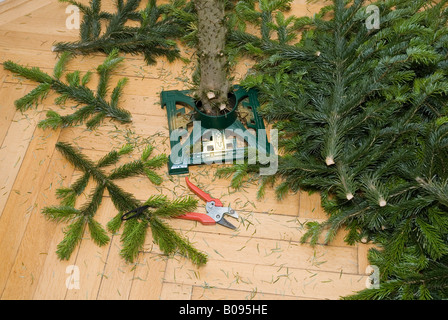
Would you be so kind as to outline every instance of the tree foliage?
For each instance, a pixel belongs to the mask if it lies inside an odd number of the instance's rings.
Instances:
[[[59,42],[52,49],[57,52],[70,52],[83,55],[98,52],[109,54],[112,50],[117,50],[122,53],[137,54],[142,54],[147,64],[155,64],[157,57],[165,56],[170,62],[179,57],[179,50],[174,40],[183,32],[176,20],[176,16],[166,14],[167,5],[157,5],[155,0],[148,0],[145,9],[139,10],[141,0],[116,0],[116,12],[110,13],[101,10],[101,0],[91,0],[88,6],[73,0],[59,0],[62,2],[69,3],[78,7],[84,16],[80,25],[80,40],[73,42]]]
[[[379,247],[370,259],[381,268],[381,289],[369,289],[352,298],[415,299],[416,298],[447,298],[446,264],[448,245],[448,207],[446,202],[448,179],[446,167],[448,134],[447,111],[448,80],[447,76],[448,54],[447,2],[392,0],[374,3],[380,10],[380,29],[368,29],[365,22],[371,13],[366,10],[367,2],[360,0],[351,1],[335,0],[313,17],[287,18],[280,12],[274,15],[257,36],[240,31],[233,32],[231,40],[239,50],[258,59],[253,74],[245,78],[244,85],[259,89],[263,102],[262,114],[279,132],[280,151],[279,168],[276,177],[260,177],[261,188],[277,179],[277,197],[282,198],[286,192],[309,191],[321,193],[323,206],[329,217],[323,224],[311,223],[302,241],[316,242],[318,233],[326,232],[326,242],[331,241],[339,229],[347,229],[347,243],[371,241]],[[237,187],[259,170],[255,166],[236,165],[219,170],[221,175],[233,176],[232,185]],[[241,17],[259,25],[263,16],[246,8],[252,1],[242,1]]]
[[[163,195],[153,195],[143,203],[117,185],[116,180],[128,178],[133,176],[146,174],[152,183],[161,184],[162,179],[154,170],[166,164],[167,156],[163,154],[150,157],[154,148],[149,145],[144,151],[139,159],[117,166],[107,175],[104,170],[108,166],[115,165],[123,155],[130,153],[134,148],[130,145],[126,145],[118,151],[114,150],[108,153],[96,163],[90,160],[68,143],[58,142],[56,147],[72,165],[83,173],[69,188],[61,188],[56,191],[61,200],[60,205],[43,208],[43,214],[50,220],[69,223],[64,232],[66,237],[57,245],[57,254],[60,259],[67,261],[80,242],[86,229],[95,243],[100,246],[106,245],[110,239],[106,231],[94,217],[101,205],[106,190],[119,213],[106,226],[112,232],[118,232],[122,224],[122,218],[125,213],[143,206],[148,206],[141,214],[133,219],[126,220],[121,237],[122,243],[121,256],[128,262],[134,262],[141,250],[143,250],[149,227],[154,241],[160,248],[165,254],[179,253],[188,257],[196,264],[200,265],[206,263],[207,259],[205,254],[197,250],[185,239],[176,233],[163,219],[179,216],[196,208],[197,200],[187,197],[171,200]],[[94,181],[96,185],[86,201],[79,209],[75,208],[76,200],[85,190],[90,180]]]
[[[15,105],[18,110],[24,111],[38,104],[47,96],[50,91],[53,91],[60,95],[55,99],[55,104],[63,106],[68,103],[77,103],[74,107],[77,110],[72,114],[61,116],[58,112],[51,110],[47,112],[47,119],[43,120],[39,123],[40,127],[45,128],[49,127],[55,129],[59,127],[73,126],[85,122],[87,128],[92,129],[96,128],[107,117],[126,123],[131,121],[131,116],[129,112],[119,107],[119,99],[128,78],[123,78],[119,80],[116,86],[108,97],[108,90],[110,75],[113,70],[122,62],[123,58],[118,56],[118,50],[112,50],[101,65],[96,68],[99,79],[96,93],[87,86],[93,74],[89,71],[82,76],[80,71],[76,71],[65,74],[65,82],[60,78],[63,76],[65,68],[72,55],[67,52],[62,53],[53,70],[53,76],[48,75],[37,67],[29,67],[23,66],[11,61],[6,61],[2,64],[4,68],[22,77],[40,83],[37,87],[21,98],[15,101]]]

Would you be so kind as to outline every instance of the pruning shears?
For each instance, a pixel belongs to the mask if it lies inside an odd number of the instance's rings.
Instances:
[[[229,222],[224,218],[224,215],[228,215],[236,219],[239,219],[238,213],[230,207],[224,207],[222,203],[219,199],[210,197],[212,196],[205,192],[195,185],[189,181],[188,177],[186,177],[186,182],[188,187],[200,198],[206,202],[206,214],[200,213],[190,212],[180,216],[176,217],[177,218],[188,220],[192,220],[200,222],[204,225],[213,225],[217,223],[225,227],[232,229],[236,229],[236,227]]]
[[[189,181],[188,177],[186,177],[187,186],[200,198],[206,202],[206,214],[202,213],[191,212],[175,217],[178,218],[188,220],[192,220],[200,222],[204,225],[213,225],[217,223],[231,229],[236,229],[236,227],[229,222],[224,217],[225,214],[237,219],[239,218],[238,213],[230,207],[224,207],[222,203],[219,199],[210,197],[212,196],[202,190]],[[139,217],[151,206],[145,205],[134,209],[124,214],[121,218],[123,221]]]

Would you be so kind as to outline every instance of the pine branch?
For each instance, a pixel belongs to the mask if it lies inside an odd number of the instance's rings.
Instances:
[[[137,10],[141,0],[130,0],[117,2],[116,12],[111,14],[101,11],[101,6],[100,1],[91,1],[90,7],[82,6],[83,18],[80,30],[80,40],[76,42],[65,42],[57,43],[52,49],[57,52],[63,52],[68,51],[74,54],[89,54],[97,52],[102,52],[108,54],[114,50],[124,53],[137,54],[143,54],[146,62],[153,65],[156,61],[155,58],[159,56],[166,56],[170,62],[180,57],[179,50],[173,40],[178,38],[182,33],[182,29],[179,25],[178,19],[167,14],[165,10],[165,6],[157,6],[156,1],[150,0],[144,10],[138,11]],[[127,27],[128,21],[137,21],[140,27]],[[101,27],[100,20],[105,20],[106,30],[101,34]]]
[[[80,214],[79,210],[74,208],[73,206],[69,206],[63,205],[64,206],[54,207],[45,207],[42,211],[43,214],[49,219],[53,221],[59,222],[63,222],[71,220],[74,216],[76,216]]]
[[[147,231],[149,224],[148,220],[144,220],[140,221],[136,219],[133,219],[126,222],[121,238],[122,244],[122,248],[119,254],[128,262],[134,262],[137,257],[139,253],[143,248],[145,242]]]
[[[57,249],[56,253],[61,260],[68,260],[78,244],[80,243],[84,230],[85,224],[84,217],[80,216],[70,225],[67,228],[64,232],[65,236],[63,240],[57,245]]]
[[[104,174],[100,171],[95,169],[95,164],[83,154],[75,149],[71,144],[63,142],[58,142],[56,145],[57,150],[62,153],[67,160],[77,169],[81,170],[86,173],[92,174],[97,173],[95,178],[102,181],[104,176]]]
[[[137,175],[150,173],[150,181],[160,185],[161,177],[151,169],[157,168],[167,161],[167,157],[163,154],[150,158],[154,146],[147,146],[138,160],[132,161],[117,167],[107,175],[102,169],[108,166],[116,164],[123,155],[130,153],[134,148],[130,145],[126,145],[117,151],[114,150],[108,153],[97,162],[93,162],[68,143],[58,142],[55,146],[73,166],[85,173],[69,188],[57,189],[58,196],[63,199],[60,207],[48,207],[43,209],[43,213],[50,219],[60,222],[75,220],[67,229],[65,239],[58,245],[58,256],[62,259],[68,259],[81,239],[83,231],[87,227],[94,242],[101,246],[107,244],[110,239],[105,230],[94,218],[96,212],[100,207],[106,188],[118,214],[107,223],[107,229],[113,232],[117,232],[121,226],[124,213],[147,204],[151,209],[146,211],[143,216],[126,221],[121,238],[123,244],[121,255],[128,262],[133,262],[143,248],[146,238],[148,228],[152,229],[154,240],[161,245],[161,250],[168,254],[178,252],[187,256],[195,263],[202,264],[206,261],[205,255],[194,249],[189,242],[181,237],[172,229],[158,218],[175,217],[194,210],[197,205],[197,200],[187,197],[171,201],[164,195],[152,195],[146,202],[142,203],[131,194],[115,184],[115,180],[128,178]],[[74,208],[76,198],[84,191],[90,178],[96,182],[96,186],[90,195],[88,201],[79,209]]]
[[[106,167],[117,163],[122,155],[128,154],[133,151],[134,147],[130,144],[125,144],[119,151],[113,150],[106,155],[98,161],[97,165],[99,168],[104,167]]]
[[[102,227],[100,223],[96,221],[91,217],[89,217],[87,222],[91,237],[96,244],[100,246],[106,245],[109,241],[110,239],[106,232],[106,230]]]
[[[186,212],[190,212],[196,209],[198,201],[196,199],[189,197],[185,197],[183,198],[179,198],[172,201],[162,206],[159,206],[152,214],[152,216],[165,217],[176,217],[185,214]]]
[[[60,95],[55,101],[56,104],[64,103],[69,99],[78,103],[78,109],[73,114],[65,116],[61,116],[56,112],[51,110],[47,112],[47,118],[39,123],[39,126],[43,128],[56,128],[66,126],[70,126],[86,122],[87,127],[90,129],[97,127],[106,117],[110,117],[118,121],[125,123],[131,121],[130,113],[127,111],[118,107],[118,100],[126,80],[122,79],[117,84],[112,93],[111,102],[106,102],[106,96],[109,77],[111,72],[122,60],[118,55],[118,51],[114,49],[105,60],[103,64],[98,67],[97,71],[100,76],[100,80],[96,94],[86,86],[90,78],[90,73],[86,73],[81,79],[79,70],[66,75],[67,83],[62,82],[60,79],[71,54],[64,52],[54,67],[54,78],[43,72],[38,68],[34,67],[30,68],[19,65],[11,61],[7,61],[3,63],[4,68],[18,75],[40,83],[38,86],[25,96],[15,101],[16,109],[24,111],[43,100],[52,89],[54,91]]]
[[[9,60],[3,63],[4,68],[14,73],[31,80],[41,83],[51,84],[54,82],[53,81],[52,77],[42,71],[37,67],[32,67],[30,68],[19,65]]]
[[[16,110],[25,111],[29,109],[34,106],[33,105],[37,106],[47,95],[50,90],[51,86],[51,85],[47,83],[43,83],[21,98],[15,101]]]
[[[180,237],[173,229],[163,222],[154,216],[151,220],[151,229],[153,236],[154,240],[159,246],[161,250],[167,254],[172,254],[178,252],[183,255],[190,259],[194,264],[198,265],[202,265],[206,264],[207,260],[207,256],[203,253],[194,248],[189,241]]]
[[[147,209],[145,214],[140,217],[126,221],[122,235],[123,247],[121,253],[127,262],[133,262],[136,258],[139,252],[143,250],[145,239],[147,232],[147,228],[151,229],[154,241],[166,255],[170,255],[177,252],[188,257],[194,263],[200,265],[206,263],[206,255],[196,250],[187,240],[181,237],[170,227],[158,218],[175,217],[184,214],[195,209],[197,205],[197,200],[189,197],[180,198],[170,202],[165,195],[153,195],[142,205],[148,205],[152,209]],[[118,230],[118,216],[109,224],[114,230]]]
[[[135,161],[127,163],[113,170],[113,172],[109,175],[109,179],[114,180],[118,179],[122,179],[128,177],[142,174],[143,172],[144,166],[143,162],[139,160],[135,160]]]

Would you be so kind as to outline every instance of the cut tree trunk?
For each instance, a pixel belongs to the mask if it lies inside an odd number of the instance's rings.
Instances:
[[[198,50],[200,70],[200,82],[198,92],[204,111],[208,114],[216,115],[227,106],[228,94],[230,87],[227,69],[227,59],[225,53],[226,36],[227,30],[225,19],[225,1],[221,0],[194,0],[195,7],[198,15]]]

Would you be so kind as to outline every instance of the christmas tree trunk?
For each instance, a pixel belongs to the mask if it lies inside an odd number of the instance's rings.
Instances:
[[[225,53],[226,38],[227,28],[225,22],[225,1],[217,0],[195,0],[195,5],[198,16],[198,43],[199,53],[200,75],[199,94],[204,110],[207,114],[216,114],[217,110],[224,109],[227,104],[227,95],[230,87],[227,75],[227,59]]]

